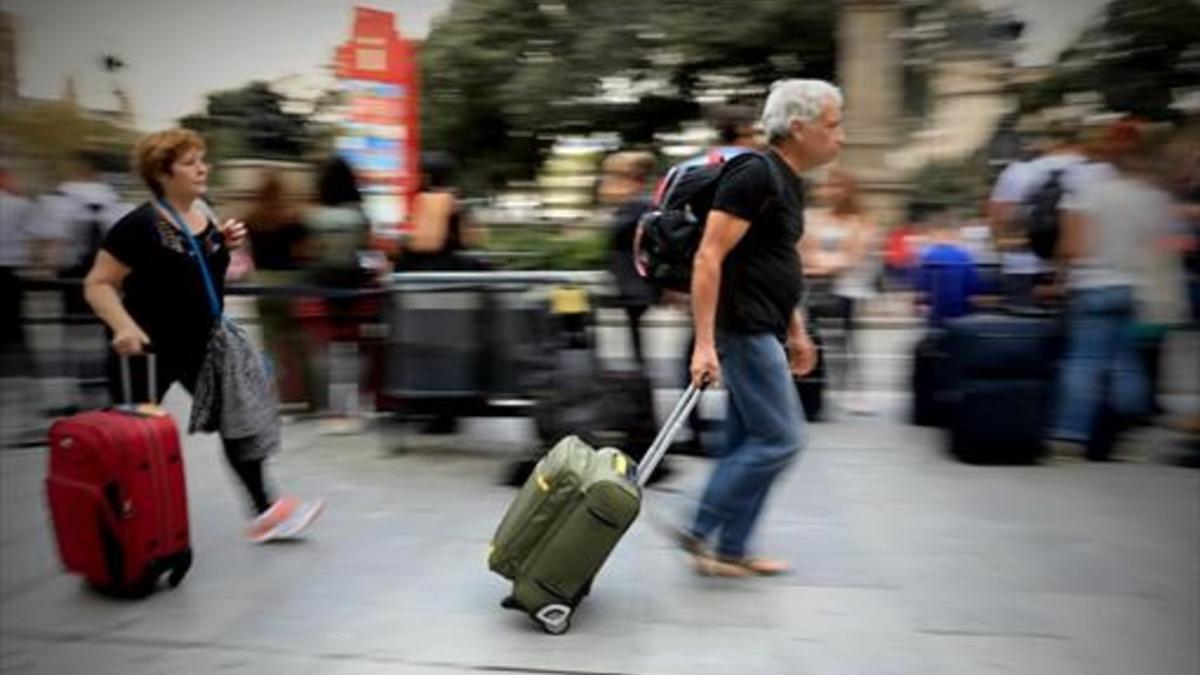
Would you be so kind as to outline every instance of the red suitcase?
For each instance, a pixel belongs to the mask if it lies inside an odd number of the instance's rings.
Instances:
[[[163,573],[170,573],[169,583],[176,587],[187,573],[192,559],[190,544],[185,476],[179,434],[173,419],[156,405],[127,405],[108,410],[87,412],[57,421],[50,429],[50,454],[46,493],[61,560],[66,570],[82,575],[92,586],[117,595],[141,597],[152,593]],[[128,360],[121,361],[125,392],[129,392]],[[155,365],[152,355],[148,367],[151,391],[155,391],[153,376]]]

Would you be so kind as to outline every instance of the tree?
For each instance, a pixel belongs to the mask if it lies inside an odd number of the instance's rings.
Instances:
[[[933,101],[932,80],[940,63],[958,57],[982,57],[1010,63],[1018,40],[1025,27],[1005,10],[986,10],[977,3],[958,0],[905,0],[904,60],[904,106],[906,118],[913,132],[921,127]]]
[[[284,97],[271,89],[266,82],[255,81],[239,89],[221,91],[208,95],[205,113],[188,116],[180,120],[181,125],[204,135],[210,145],[210,154],[218,158],[228,159],[233,157],[246,156],[268,159],[300,159],[316,142],[316,131],[305,117],[283,110]]]
[[[136,139],[136,133],[101,115],[87,112],[72,104],[60,101],[48,101],[9,107],[0,111],[0,146],[8,143],[49,163],[55,180],[65,177],[62,172],[67,163],[74,159],[80,151],[86,150],[99,160],[105,170],[119,172],[127,169],[131,150]]]
[[[832,0],[797,3],[784,0],[746,0],[698,3],[679,0],[455,0],[447,17],[433,27],[421,53],[423,90],[422,137],[426,148],[449,151],[460,159],[467,187],[481,187],[532,175],[556,135],[569,133],[616,132],[628,143],[649,143],[657,132],[699,116],[701,99],[736,99],[761,94],[769,82],[780,77],[832,77],[835,56]]]
[[[1052,76],[1025,92],[1022,99],[1022,110],[1028,112],[1062,103],[1067,93],[1096,91],[1101,94],[1107,107],[1113,111],[1135,113],[1155,120],[1172,116],[1170,108],[1174,90],[1200,87],[1200,5],[1194,0],[1112,0],[1097,19],[1059,58]]]
[[[910,204],[925,212],[948,211],[962,213],[977,213],[979,206],[988,194],[990,173],[985,152],[978,152],[960,160],[930,163],[920,169],[912,178],[912,188],[908,198]]]

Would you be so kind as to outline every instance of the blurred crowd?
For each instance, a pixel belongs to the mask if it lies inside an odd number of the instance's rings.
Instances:
[[[359,386],[373,375],[359,350],[363,325],[378,320],[382,297],[369,291],[382,288],[391,271],[480,269],[482,264],[461,253],[479,237],[453,187],[454,160],[434,152],[425,158],[422,188],[413,200],[412,226],[399,244],[379,245],[367,214],[359,178],[347,161],[334,155],[314,170],[311,186],[289,186],[282,172],[268,167],[259,172],[250,202],[227,210],[210,201],[222,218],[232,216],[248,221],[248,244],[233,251],[225,280],[250,287],[269,365],[277,377],[282,400],[296,414],[318,416],[330,432],[354,432],[362,428]],[[107,404],[104,364],[110,338],[86,301],[82,285],[110,229],[136,206],[131,199],[123,199],[105,171],[110,162],[97,153],[82,151],[66,163],[64,182],[44,194],[29,194],[20,175],[0,165],[0,298],[3,332],[0,336],[0,376],[6,384],[0,422],[5,444],[41,441],[41,417],[56,417]]]
[[[905,221],[885,228],[863,204],[862,191],[853,173],[837,167],[810,177],[805,232],[801,246],[810,315],[831,358],[819,371],[819,388],[830,382],[849,413],[872,413],[858,337],[863,314],[922,317],[932,327],[973,312],[1001,308],[1038,308],[1060,313],[1077,327],[1100,325],[1117,337],[1105,344],[1076,345],[1062,357],[1077,373],[1069,396],[1081,396],[1098,372],[1118,363],[1129,378],[1119,387],[1146,390],[1147,415],[1162,409],[1155,394],[1164,336],[1173,328],[1195,324],[1200,306],[1200,267],[1196,244],[1200,218],[1200,143],[1196,120],[1173,126],[1124,117],[1059,123],[1026,135],[1022,156],[999,171],[987,200],[977,204],[910,203]],[[228,280],[261,286],[255,302],[264,344],[278,378],[282,400],[300,414],[320,414],[329,430],[353,432],[362,428],[360,389],[378,385],[382,355],[363,350],[363,326],[379,319],[382,297],[350,292],[379,287],[390,271],[488,270],[483,258],[467,252],[484,241],[483,228],[473,221],[454,185],[455,160],[441,152],[423,155],[422,186],[412,203],[411,227],[398,247],[376,247],[359,183],[351,166],[337,156],[320,165],[307,199],[292,194],[279,172],[264,170],[248,207],[236,215],[248,222],[249,246],[233,255]],[[71,162],[65,182],[43,195],[26,194],[20,176],[0,167],[0,302],[3,306],[2,378],[38,378],[39,392],[6,386],[6,430],[28,413],[61,414],[99,404],[86,387],[105,342],[78,287],[109,227],[131,208],[105,180],[98,158],[83,151]],[[654,193],[664,163],[653,153],[633,147],[612,153],[602,163],[595,197],[609,220],[610,264],[617,304],[626,315],[634,362],[647,370],[642,321],[650,308],[661,303],[687,310],[687,298],[653,288],[638,273],[634,252],[639,219],[662,196]],[[63,337],[54,368],[32,356],[30,338],[49,329],[22,316],[29,281],[61,281],[59,323]],[[688,162],[703,163],[764,146],[752,107],[724,107],[713,121],[717,143]],[[801,392],[812,418],[822,413],[811,392]],[[320,294],[270,292],[270,288],[323,288]],[[1193,417],[1182,424],[1193,431],[1200,421]]]
[[[921,317],[935,331],[951,320],[981,311],[1054,318],[1061,339],[1051,441],[1086,443],[1092,419],[1105,405],[1115,405],[1124,424],[1148,420],[1165,411],[1158,394],[1163,346],[1170,330],[1194,328],[1200,315],[1200,252],[1200,139],[1195,119],[1174,127],[1123,115],[1055,122],[1026,135],[1021,157],[1000,170],[986,200],[979,204],[910,202],[906,221],[884,229],[864,206],[855,175],[836,167],[810,179],[804,238],[799,246],[807,284],[807,309],[818,325],[831,368],[819,375],[839,390],[846,412],[871,413],[856,336],[864,307],[877,314]],[[659,300],[687,308],[686,299],[659,296],[640,280],[628,256],[639,216],[652,206],[649,189],[653,155],[620,151],[606,160],[600,195],[613,205],[613,269],[629,320],[635,354],[643,364],[639,322],[648,307]],[[719,145],[690,161],[706,162],[738,147],[763,147],[755,133],[753,111],[730,108],[731,117],[718,121]],[[1200,428],[1200,417],[1194,414],[1174,424],[1195,434]],[[821,413],[801,391],[810,419]],[[1100,390],[1111,390],[1112,401],[1101,401]]]

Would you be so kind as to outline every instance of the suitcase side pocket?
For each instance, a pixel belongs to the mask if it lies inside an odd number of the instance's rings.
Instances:
[[[594,459],[595,451],[576,437],[567,437],[558,443],[538,464],[506,512],[492,541],[488,559],[490,569],[509,579],[514,579],[520,572],[521,567],[569,506],[579,498],[582,479]]]
[[[61,560],[68,570],[81,574],[90,582],[101,586],[120,587],[124,580],[125,559],[122,527],[118,517],[120,500],[116,483],[109,483],[103,491],[92,485],[51,475],[46,482],[47,495]]]
[[[533,611],[552,603],[565,603],[575,606],[628,528],[633,518],[625,514],[618,515],[604,505],[595,503],[591,499],[579,500],[570,512],[562,514],[560,525],[547,535],[545,543],[530,558],[514,586],[513,597],[519,605]],[[637,512],[636,503],[631,512],[635,516]]]

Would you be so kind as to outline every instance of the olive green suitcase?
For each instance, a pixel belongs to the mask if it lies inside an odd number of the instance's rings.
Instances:
[[[568,631],[573,610],[590,590],[592,580],[639,512],[645,484],[664,455],[670,442],[700,398],[701,389],[693,386],[687,390],[639,465],[615,448],[594,449],[573,435],[563,439],[540,461],[505,514],[492,541],[488,564],[493,571],[513,581],[513,592],[501,603],[505,608],[523,610],[548,633],[559,634]]]

